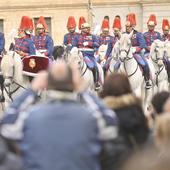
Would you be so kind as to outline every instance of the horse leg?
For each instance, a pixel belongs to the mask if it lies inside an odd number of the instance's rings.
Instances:
[[[1,91],[0,98],[0,102],[5,102],[4,91],[4,83],[3,85],[4,81],[2,74],[0,77],[0,87]]]

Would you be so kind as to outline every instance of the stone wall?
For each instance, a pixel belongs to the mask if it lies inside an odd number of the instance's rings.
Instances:
[[[20,20],[23,15],[27,15],[34,18],[42,15],[46,17],[51,17],[52,24],[51,26],[52,32],[52,36],[54,40],[55,44],[62,44],[64,34],[67,32],[66,27],[67,20],[68,16],[73,15],[76,19],[78,23],[78,17],[82,16],[86,17],[89,22],[93,25],[97,24],[101,24],[102,20],[105,15],[110,15],[110,23],[112,27],[113,18],[116,14],[120,15],[122,19],[122,23],[126,22],[125,21],[125,17],[127,13],[132,12],[136,13],[137,19],[137,29],[141,31],[146,31],[146,22],[148,17],[151,13],[155,13],[158,17],[158,24],[157,29],[161,31],[161,20],[165,17],[170,19],[170,11],[169,13],[170,5],[170,0],[155,0],[157,1],[149,0],[121,0],[121,2],[118,0],[58,0],[14,0],[0,0],[0,19],[4,19],[4,31],[6,39],[6,45],[8,49],[9,42],[11,42],[10,38],[9,33],[12,29],[17,29],[20,23]]]

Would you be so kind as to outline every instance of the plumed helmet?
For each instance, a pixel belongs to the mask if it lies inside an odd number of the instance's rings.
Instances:
[[[156,25],[157,25],[156,16],[153,14],[151,14],[148,20],[147,24],[152,26],[153,24],[153,26]]]
[[[41,15],[36,24],[36,29],[39,28],[44,28],[47,33],[48,29],[48,25],[47,25],[44,17],[42,16]]]
[[[129,13],[127,16],[126,21],[126,25],[131,26],[136,26],[136,15],[133,13]]]
[[[122,26],[121,25],[121,20],[119,18],[115,18],[113,22],[113,24],[112,28],[113,28],[116,29],[114,28],[121,30]]]
[[[162,30],[169,30],[170,28],[170,27],[168,19],[163,19],[162,24]]]
[[[81,30],[81,28],[82,24],[86,23],[86,20],[82,15],[79,19],[79,30]]]
[[[104,19],[102,23],[101,29],[104,30],[109,30],[110,26],[109,25],[109,21],[106,19]]]
[[[74,16],[69,16],[67,23],[67,28],[75,28],[76,26],[76,22]]]

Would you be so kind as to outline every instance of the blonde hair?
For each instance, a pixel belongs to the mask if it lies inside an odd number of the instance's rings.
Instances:
[[[157,117],[156,122],[155,130],[155,134],[159,142],[160,147],[164,147],[166,145],[170,145],[170,113],[165,113]]]

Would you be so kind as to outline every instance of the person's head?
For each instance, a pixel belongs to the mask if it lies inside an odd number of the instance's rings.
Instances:
[[[110,26],[109,25],[109,21],[105,19],[104,19],[102,23],[101,30],[102,30],[102,34],[106,36],[109,35],[109,30]]]
[[[70,33],[74,33],[76,29],[76,22],[74,17],[73,16],[69,16],[67,23],[67,28]]]
[[[147,23],[148,29],[150,31],[154,31],[156,24],[157,26],[156,16],[153,14],[151,14]]]
[[[83,23],[81,26],[81,30],[82,34],[89,34],[90,32],[90,25],[86,22],[87,23]]]
[[[105,80],[103,87],[103,91],[101,93],[101,97],[103,97],[103,98],[107,96],[119,96],[127,94],[132,93],[132,91],[130,83],[127,76],[123,74],[117,73],[113,73],[115,74],[111,74],[106,77]]]
[[[61,62],[57,62],[53,64],[52,64],[49,70],[48,77],[48,89],[51,90],[64,91],[73,92],[75,89],[73,78],[73,73],[71,67],[64,62],[60,61]]]
[[[160,149],[166,147],[166,146],[170,146],[170,113],[165,113],[161,115],[160,115],[156,118],[155,131],[155,140],[156,146]]]
[[[164,109],[163,109],[166,102],[170,96],[170,93],[167,91],[164,91],[160,92],[154,95],[151,101],[151,103],[156,114],[160,114],[164,112]]]
[[[136,15],[133,13],[129,13],[131,14],[128,14],[126,18],[126,22],[125,26],[126,28],[126,32],[129,33],[133,30],[136,25]]]
[[[36,24],[36,35],[40,35],[43,34],[48,31],[48,27],[46,23],[45,18],[42,16],[41,15]]]
[[[162,27],[163,33],[164,35],[168,35],[169,33],[170,27],[168,19],[163,19],[162,23]]]

